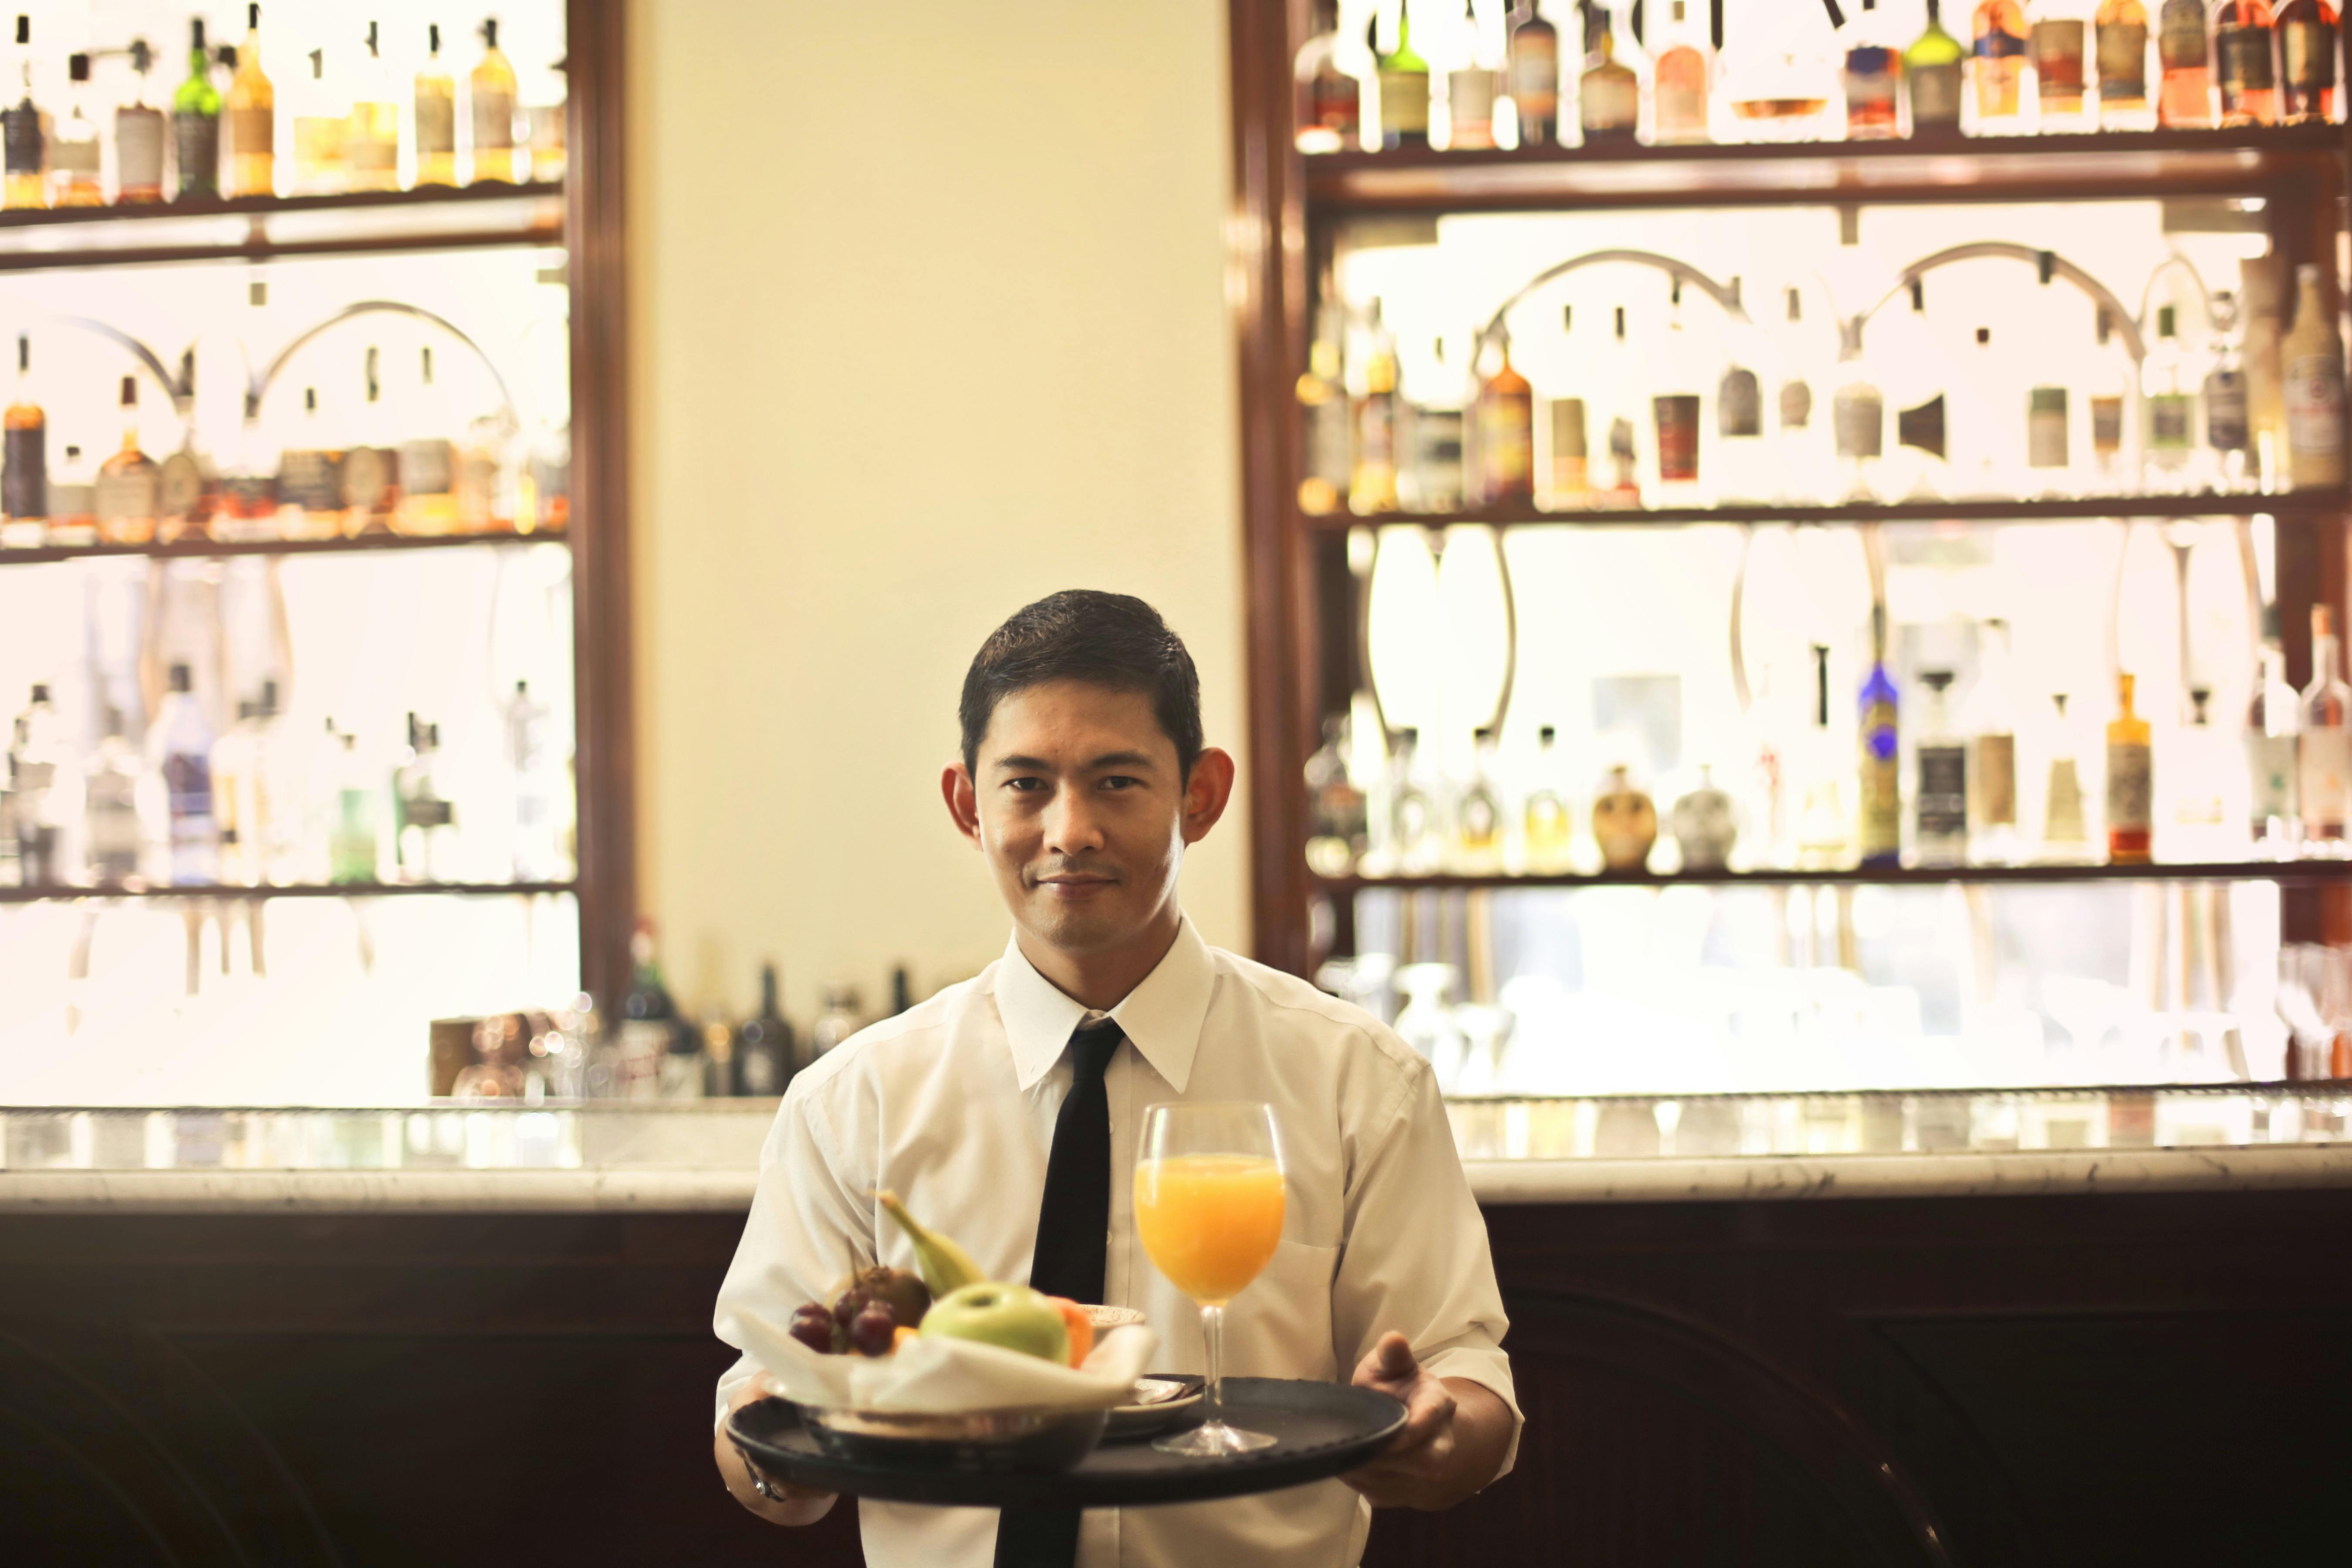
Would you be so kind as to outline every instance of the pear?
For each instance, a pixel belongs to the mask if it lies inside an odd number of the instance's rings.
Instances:
[[[986,1277],[971,1257],[953,1240],[925,1228],[913,1218],[896,1194],[886,1190],[873,1195],[907,1236],[915,1249],[919,1271],[933,1298],[944,1297],[968,1285],[986,1282]]]

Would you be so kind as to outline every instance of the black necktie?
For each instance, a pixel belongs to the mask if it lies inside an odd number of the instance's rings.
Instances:
[[[1044,1190],[1030,1283],[1035,1289],[1084,1303],[1102,1300],[1110,1208],[1111,1142],[1105,1073],[1124,1035],[1116,1023],[1107,1019],[1077,1029],[1069,1044],[1073,1080],[1057,1116]],[[1002,1510],[994,1558],[995,1568],[1066,1568],[1075,1563],[1081,1515],[1079,1510]]]

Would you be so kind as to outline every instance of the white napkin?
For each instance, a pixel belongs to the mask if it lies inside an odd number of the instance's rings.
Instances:
[[[1158,1347],[1157,1335],[1146,1325],[1121,1326],[1102,1335],[1080,1369],[1068,1368],[1028,1354],[971,1341],[940,1336],[917,1337],[889,1357],[817,1353],[756,1311],[744,1308],[734,1314],[733,1327],[744,1348],[768,1373],[780,1393],[794,1403],[824,1407],[930,1414],[1017,1408],[1107,1408],[1132,1403],[1135,1382]]]

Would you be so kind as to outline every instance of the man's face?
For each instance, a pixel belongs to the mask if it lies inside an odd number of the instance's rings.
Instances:
[[[978,750],[975,774],[952,766],[943,779],[950,809],[966,836],[983,850],[1013,919],[1032,936],[1059,951],[1076,955],[1109,950],[1146,933],[1171,910],[1184,847],[1205,834],[1221,813],[1232,782],[1232,763],[1221,752],[1203,752],[1189,780],[1180,774],[1177,752],[1145,695],[1066,679],[1024,689],[998,702]]]

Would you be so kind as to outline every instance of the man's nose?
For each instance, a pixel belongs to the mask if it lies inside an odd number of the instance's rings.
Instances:
[[[1067,855],[1098,850],[1104,843],[1095,805],[1087,792],[1081,789],[1058,790],[1045,815],[1046,849],[1055,853]]]

